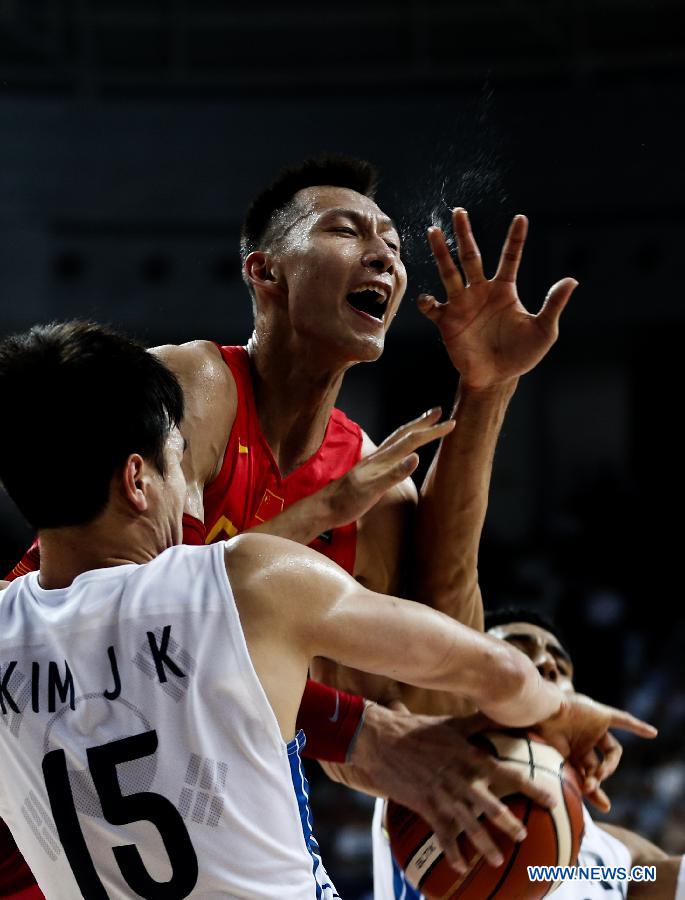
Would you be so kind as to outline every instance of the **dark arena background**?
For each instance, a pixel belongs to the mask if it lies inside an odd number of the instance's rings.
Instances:
[[[485,604],[529,603],[559,618],[575,658],[578,688],[635,712],[661,728],[655,743],[626,739],[623,765],[606,787],[613,800],[612,821],[643,833],[674,854],[685,851],[685,625],[680,610],[682,592],[681,395],[685,181],[680,131],[685,103],[685,41],[675,0],[567,2],[472,0],[281,4],[271,0],[243,7],[215,0],[3,0],[0,4],[0,333],[6,334],[42,321],[77,316],[109,321],[151,344],[200,338],[243,344],[251,331],[251,306],[240,276],[237,230],[252,195],[284,164],[326,151],[368,157],[382,169],[379,204],[402,223],[410,286],[381,362],[351,372],[340,405],[377,440],[409,417],[440,402],[448,408],[457,382],[433,327],[421,318],[414,301],[420,290],[439,290],[423,236],[430,222],[446,222],[450,205],[467,206],[490,274],[512,214],[525,211],[531,224],[519,285],[523,303],[536,312],[550,284],[565,274],[581,281],[562,319],[560,340],[542,364],[520,384],[500,441],[480,567]],[[333,787],[312,764],[315,824],[329,870],[345,900],[370,897],[370,800]],[[5,569],[18,558],[31,536],[5,496],[0,494],[0,558]],[[2,412],[2,441],[29,415],[41,416],[41,396],[26,396]]]

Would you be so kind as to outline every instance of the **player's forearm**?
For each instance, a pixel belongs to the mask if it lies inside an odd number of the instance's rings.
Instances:
[[[517,383],[515,378],[505,384],[486,390],[478,391],[460,386],[452,416],[457,423],[453,432],[443,439],[422,486],[417,513],[414,571],[414,593],[438,609],[467,624],[482,629],[482,604],[478,584],[477,561],[479,544],[487,507],[492,465],[496,444],[508,405]]]
[[[635,832],[616,825],[612,823],[600,822],[597,826],[625,844],[630,852],[633,865],[652,865],[659,861],[665,861],[670,858],[667,853],[643,836]]]
[[[341,584],[343,593],[320,621],[311,637],[318,644],[316,653],[339,661],[349,666],[430,690],[447,691],[469,699],[494,720],[508,726],[527,726],[555,715],[561,704],[561,693],[554,685],[542,679],[533,664],[524,654],[505,642],[483,634],[419,603],[375,594],[350,581]]]
[[[633,862],[633,866],[638,864],[644,866],[653,865],[655,869],[655,882],[643,882],[633,881],[629,882],[627,896],[628,900],[680,900],[685,894],[685,874],[681,875],[682,857],[670,857],[665,860]]]
[[[453,634],[443,625],[443,629],[451,643],[451,647],[444,655],[429,678],[435,683],[424,685],[465,695],[484,713],[499,724],[510,727],[527,727],[556,715],[560,710],[562,698],[560,690],[553,684],[543,679],[531,661],[517,649],[484,635],[472,633],[470,646],[465,654],[464,627],[450,621]],[[432,643],[437,655],[439,644],[435,638]],[[412,677],[404,679],[412,682]]]

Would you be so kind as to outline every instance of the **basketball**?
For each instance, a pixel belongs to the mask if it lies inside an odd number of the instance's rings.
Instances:
[[[583,809],[580,779],[571,765],[564,760],[560,753],[536,735],[496,731],[477,735],[471,740],[500,760],[523,767],[558,800],[554,809],[548,811],[523,794],[510,795],[502,800],[524,824],[528,833],[524,842],[515,842],[485,820],[486,828],[502,852],[504,863],[498,869],[489,865],[462,833],[456,840],[469,869],[465,876],[459,876],[449,866],[429,825],[415,813],[391,801],[387,805],[385,822],[393,854],[409,881],[430,900],[537,900],[550,894],[557,885],[549,882],[533,882],[529,880],[527,867],[533,865],[575,865],[583,835]]]

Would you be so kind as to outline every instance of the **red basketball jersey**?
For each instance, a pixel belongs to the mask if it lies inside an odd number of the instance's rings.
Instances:
[[[333,409],[321,447],[305,463],[284,478],[261,430],[254,399],[249,357],[244,347],[218,347],[235,380],[238,397],[237,411],[225,453],[220,473],[204,492],[204,502],[207,543],[228,538],[272,518],[294,502],[308,496],[349,471],[361,458],[362,430],[338,409]],[[310,545],[336,562],[352,574],[354,566],[356,545],[356,522],[320,534]]]

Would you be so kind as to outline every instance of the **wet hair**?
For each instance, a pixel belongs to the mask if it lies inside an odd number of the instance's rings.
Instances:
[[[529,608],[512,606],[503,609],[486,611],[484,617],[484,630],[487,632],[498,626],[519,622],[529,623],[545,630],[552,634],[565,649],[568,645],[562,631],[555,623],[536,611]]]
[[[14,422],[0,441],[0,480],[29,523],[36,529],[83,525],[93,520],[108,503],[111,479],[131,453],[138,453],[165,475],[164,446],[170,430],[183,418],[183,394],[175,375],[141,345],[105,327],[88,322],[74,321],[37,326],[0,342],[0,404],[5,422]]]
[[[280,237],[275,228],[286,219],[284,214],[297,192],[308,187],[325,185],[350,189],[369,197],[374,198],[378,180],[378,172],[370,162],[345,156],[323,156],[316,158],[308,159],[297,165],[284,168],[270,185],[260,192],[248,208],[241,230],[241,257],[243,262],[250,253],[258,249],[268,249]]]

